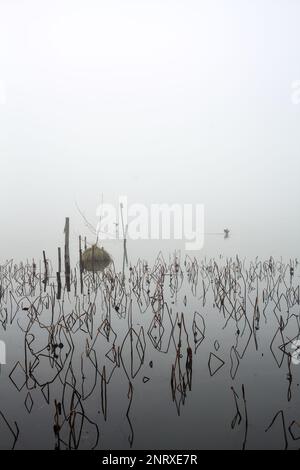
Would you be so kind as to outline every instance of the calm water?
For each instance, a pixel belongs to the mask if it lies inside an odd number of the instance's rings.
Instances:
[[[151,255],[149,262],[130,257],[123,276],[121,251],[115,254],[115,264],[101,274],[84,274],[81,287],[78,265],[72,264],[71,290],[66,292],[63,273],[61,299],[57,298],[56,260],[48,264],[48,278],[45,283],[42,262],[34,269],[31,262],[24,265],[2,264],[0,277],[1,293],[0,313],[2,338],[7,344],[7,364],[1,367],[0,385],[1,403],[0,410],[1,448],[32,449],[42,448],[153,449],[286,448],[297,449],[300,435],[299,397],[300,367],[294,347],[299,336],[299,267],[296,259],[246,258],[218,256],[213,259],[181,253]],[[220,251],[230,250],[231,241],[218,237]]]

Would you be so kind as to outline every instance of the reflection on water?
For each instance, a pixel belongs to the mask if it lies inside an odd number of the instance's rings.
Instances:
[[[142,259],[118,272],[113,264],[100,273],[82,271],[79,264],[68,273],[67,283],[60,269],[57,274],[47,258],[38,266],[33,263],[16,265],[11,261],[0,267],[0,304],[1,338],[7,345],[7,364],[1,366],[0,386],[1,390],[0,414],[1,448],[111,449],[116,448],[179,448],[184,449],[221,448],[297,448],[300,437],[298,344],[299,334],[299,268],[297,260],[282,263],[271,259],[246,263],[238,258],[201,260],[175,253],[166,259],[160,253],[151,265]]]

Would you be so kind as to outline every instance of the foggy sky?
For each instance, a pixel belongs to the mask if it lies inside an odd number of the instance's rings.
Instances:
[[[300,106],[292,103],[292,82],[300,79],[300,2],[296,0],[97,0],[64,0],[43,2],[35,0],[0,0],[0,81],[3,95],[0,101],[1,227],[0,262],[11,257],[23,259],[39,256],[43,249],[51,250],[62,244],[64,217],[70,216],[73,240],[84,230],[84,224],[76,208],[76,202],[96,226],[96,209],[102,193],[106,202],[116,201],[119,195],[127,195],[131,202],[152,203],[195,202],[205,204],[207,232],[222,231],[225,226],[231,227],[238,244],[231,249],[246,251],[251,243],[267,254],[298,255],[300,238],[299,140]]]

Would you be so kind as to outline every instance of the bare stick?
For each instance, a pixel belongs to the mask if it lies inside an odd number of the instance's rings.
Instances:
[[[69,223],[69,219],[68,217],[66,218],[64,234],[65,232],[65,277],[67,289],[67,292],[70,292],[70,262],[69,243],[69,233],[70,227]]]

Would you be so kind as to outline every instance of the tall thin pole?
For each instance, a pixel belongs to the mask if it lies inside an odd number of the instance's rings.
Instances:
[[[64,233],[65,233],[65,278],[67,290],[67,292],[70,292],[70,265],[70,261],[69,242],[69,234],[70,228],[69,217],[66,217]]]

